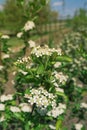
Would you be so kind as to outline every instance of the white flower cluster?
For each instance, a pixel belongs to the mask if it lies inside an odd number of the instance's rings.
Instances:
[[[10,108],[11,112],[14,112],[12,113],[17,112],[21,112],[20,108],[16,106],[11,106]]]
[[[13,95],[11,94],[7,94],[9,95],[1,95],[0,97],[0,101],[3,102],[10,100],[13,100]]]
[[[28,72],[24,71],[20,69],[17,71],[20,72],[24,75],[27,75]]]
[[[42,87],[41,87],[37,89],[33,88],[31,88],[30,93],[31,94],[25,94],[25,96],[24,97],[28,99],[28,101],[31,105],[36,104],[37,107],[43,108],[47,108],[47,106],[52,105],[52,101],[55,100],[55,96],[51,93],[47,92],[47,90],[46,90]]]
[[[85,102],[81,103],[81,106],[79,107],[87,109],[87,103],[83,103]]]
[[[5,109],[5,105],[1,103],[0,104],[0,111],[4,111]]]
[[[10,57],[10,55],[8,54],[4,54],[3,56],[2,54],[2,59],[5,59]]]
[[[8,39],[11,38],[7,35],[3,35],[2,34],[1,39]]]
[[[18,59],[16,63],[15,61],[15,64],[22,64],[27,63],[32,59],[29,57],[23,57],[22,59]]]
[[[76,77],[72,78],[74,82],[74,85],[80,88],[83,88],[84,84],[77,78]]]
[[[24,28],[23,28],[25,32],[26,32],[33,29],[34,27],[35,29],[35,25],[33,21],[27,21],[24,26]]]
[[[75,123],[75,129],[77,130],[81,130],[83,126],[81,123],[77,123],[76,125]]]
[[[30,94],[25,94],[25,98],[27,98],[29,103],[32,104],[30,105],[36,104],[36,106],[41,108],[45,108],[50,105],[52,105],[52,101],[55,100],[55,96],[51,93],[47,92],[48,91],[43,88],[44,87],[39,87],[41,88],[38,88],[38,90],[34,88],[33,87],[30,91]]]
[[[18,34],[17,32],[17,37],[20,38],[22,37],[23,33],[24,32],[19,32]]]
[[[29,40],[28,43],[30,48],[34,48],[35,46],[35,42],[31,40]]]
[[[61,72],[59,72],[55,71],[54,73],[53,71],[53,74],[57,81],[58,79],[59,83],[63,83],[67,81],[68,77],[69,76],[65,75]]]
[[[4,66],[0,65],[0,70],[3,70]]]
[[[43,47],[38,46],[33,49],[31,53],[32,54],[37,55],[35,56],[40,57],[44,55],[51,56],[55,51],[58,55],[62,55],[61,49],[50,48],[46,45]]]
[[[55,96],[51,93],[47,92],[47,90],[46,90],[42,87],[41,87],[37,89],[33,88],[31,88],[30,93],[31,94],[25,94],[24,98],[25,96],[26,100],[27,98],[29,103],[31,106],[34,104],[36,105],[36,110],[41,116],[45,115],[55,117],[53,118],[57,118],[59,115],[63,114],[66,108],[66,105],[61,103],[59,103],[59,106],[57,106],[56,101],[56,96]],[[53,107],[52,108],[49,112],[48,107],[49,106]]]
[[[3,114],[0,118],[0,122],[6,121],[5,120],[5,118]]]
[[[61,62],[57,62],[54,64],[54,68],[59,68],[57,67],[61,66]]]
[[[46,114],[49,116],[53,116],[51,117],[57,118],[57,117],[65,112],[66,106],[65,104],[59,103],[59,106],[54,107],[54,108]]]
[[[59,83],[58,83],[54,81],[56,80],[52,81],[54,86],[55,86],[56,93],[57,92],[65,93],[64,92],[64,90],[63,89],[59,87]]]
[[[28,104],[30,103],[20,103],[19,106],[21,109],[21,111],[26,112],[32,112],[32,106]]]

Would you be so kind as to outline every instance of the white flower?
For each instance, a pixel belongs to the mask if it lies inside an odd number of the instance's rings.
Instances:
[[[66,81],[67,81],[68,76],[63,74],[62,72],[58,72],[60,73],[55,73],[55,75],[54,75],[56,79],[58,79],[60,83],[62,83]]]
[[[19,72],[20,72],[24,75],[25,75],[29,72],[26,72],[20,69]]]
[[[5,66],[0,65],[0,69],[1,71],[4,67]]]
[[[8,58],[11,57],[7,54],[3,54],[5,55],[2,55],[2,59]]]
[[[7,95],[1,95],[0,99],[2,103],[3,102],[5,101],[12,100],[13,99],[13,95],[9,94]]]
[[[31,40],[29,41],[28,41],[30,48],[36,47],[35,46],[35,42]]]
[[[1,103],[0,104],[0,111],[4,111],[5,109],[5,105]]]
[[[11,74],[16,75],[16,71],[15,71]]]
[[[61,62],[57,62],[54,64],[54,68],[58,68],[61,64]]]
[[[63,94],[64,90],[61,88],[57,87],[55,88],[57,92],[62,92]]]
[[[35,25],[33,21],[27,21],[25,24],[24,28],[23,28],[25,32],[33,29],[34,27],[35,29]]]
[[[20,38],[22,37],[23,33],[24,32],[19,32],[18,34],[17,32],[17,37]]]
[[[83,126],[82,124],[78,123],[79,124],[75,124],[75,129],[77,130],[81,130]]]
[[[56,82],[53,83],[54,85],[55,86],[58,87],[59,85]],[[53,82],[53,81],[52,81]]]
[[[3,116],[0,117],[0,122],[3,122],[5,119],[5,117]]]
[[[20,108],[15,106],[11,106],[10,109],[12,112],[21,112]]]
[[[53,107],[53,109],[47,113],[48,116],[52,116],[52,117],[56,118],[60,115],[63,114],[66,108],[66,105],[61,103],[60,102],[58,107]]]
[[[2,35],[1,38],[4,39],[8,39],[11,38],[7,35]]]
[[[85,102],[81,103],[81,106],[79,107],[87,109],[87,103],[83,103]]]
[[[32,105],[35,103],[37,107],[41,107],[39,108],[43,107],[45,108],[49,105],[52,105],[52,101],[56,98],[55,97],[52,93],[48,93],[47,90],[46,90],[42,87],[41,87],[37,89],[31,88],[30,93],[31,94],[25,94],[25,96],[24,97],[28,99],[28,102]]]
[[[11,82],[14,86],[15,83],[13,79]]]
[[[31,106],[27,103],[22,103],[18,106],[20,106],[22,111],[25,112],[32,112],[32,106]]]
[[[56,130],[56,127],[54,125],[50,124],[49,123],[49,127],[53,130]]]

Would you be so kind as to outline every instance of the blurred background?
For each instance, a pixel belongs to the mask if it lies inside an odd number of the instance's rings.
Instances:
[[[77,0],[79,1],[73,0],[50,0],[49,4],[42,9],[38,14],[39,19],[36,21],[37,27],[37,28],[36,32],[33,33],[38,35],[37,36],[39,40],[39,42],[47,42],[48,38],[50,39],[51,38],[55,40],[56,43],[56,41],[55,37],[57,38],[57,42],[61,40],[64,35],[65,34],[70,31],[70,30],[75,29],[80,26],[85,25],[87,24],[87,0]],[[13,37],[15,36],[17,32],[21,29],[26,21],[26,19],[24,15],[23,8],[17,6],[16,0],[0,0],[0,32],[3,33],[8,34]],[[39,37],[40,35],[40,39]]]

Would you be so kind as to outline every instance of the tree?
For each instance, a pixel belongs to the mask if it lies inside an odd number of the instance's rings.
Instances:
[[[37,0],[33,1],[27,0],[6,0],[6,4],[5,2],[4,7],[2,13],[1,15],[0,13],[0,18],[2,22],[3,20],[3,23],[0,22],[1,27],[2,25],[2,23],[5,29],[6,30],[10,30],[11,32],[14,31],[12,32],[17,32],[19,29],[23,27],[24,23],[28,20],[32,20],[39,24],[44,23],[48,23],[50,21],[55,20],[53,21],[57,20],[58,16],[58,13],[54,11],[52,11],[49,2],[46,6],[46,0]],[[24,2],[25,2],[25,4],[21,3]]]
[[[80,9],[76,11],[74,16],[72,20],[73,27],[75,28],[79,27],[83,25],[87,25],[87,10],[85,9],[80,8]]]
[[[16,0],[7,0],[5,4],[4,5],[3,11],[4,15],[4,19],[5,23],[4,21],[4,26],[6,29],[10,29],[11,31],[15,31],[19,30],[20,26],[21,28],[24,22],[23,15],[23,9],[18,7],[16,3]]]

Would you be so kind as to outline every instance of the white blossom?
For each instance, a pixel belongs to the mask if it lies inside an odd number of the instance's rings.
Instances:
[[[35,42],[31,40],[28,41],[30,48],[36,47],[35,46]]]
[[[5,120],[5,118],[3,114],[0,118],[0,122],[6,121]]]
[[[54,75],[56,79],[58,79],[60,83],[67,81],[68,76],[63,74],[62,72],[58,72],[60,73],[55,73]]]
[[[61,62],[57,62],[54,64],[54,68],[59,68],[57,67],[61,66]]]
[[[23,33],[24,32],[19,32],[18,34],[17,32],[17,37],[20,38],[22,37]]]
[[[57,118],[57,117],[65,112],[66,106],[65,104],[59,103],[59,106],[53,107],[53,109],[46,114],[49,116],[53,116],[51,117]]]
[[[79,107],[87,109],[87,103],[83,103],[85,102],[81,103],[81,106]]]
[[[10,57],[9,54],[4,54],[3,56],[2,54],[2,59],[9,58]]]
[[[0,104],[0,111],[4,111],[5,109],[5,105],[1,103]]]
[[[24,28],[23,28],[25,32],[33,29],[34,27],[35,29],[35,25],[33,21],[27,21],[25,24]]]
[[[49,123],[49,127],[53,130],[56,130],[56,127],[54,125],[50,124]]]
[[[52,106],[52,102],[55,98],[55,96],[51,93],[47,92],[47,90],[46,90],[42,87],[41,87],[37,89],[33,88],[31,88],[30,93],[31,94],[25,94],[25,96],[24,97],[28,99],[28,102],[32,105],[35,103],[37,107],[41,107],[40,108],[44,107],[45,109],[50,103]]]
[[[14,80],[11,80],[11,82],[14,86],[15,83]]]
[[[11,106],[10,109],[12,112],[21,112],[20,108],[16,106]]]
[[[0,98],[1,102],[6,102],[4,101],[12,100],[13,99],[13,95],[11,94],[7,94],[9,95],[1,95]]]
[[[56,51],[57,55],[61,55],[61,52],[59,48],[59,50],[54,48],[50,48],[46,45],[42,47],[38,46],[33,49],[31,53],[32,54],[36,55],[36,57],[40,57],[44,55],[50,56],[54,53],[55,53]]]
[[[29,72],[26,72],[20,69],[19,72],[20,72],[24,75],[25,75]]]
[[[61,92],[64,93],[64,90],[61,88],[57,87],[55,88],[57,92]]]
[[[7,35],[2,35],[1,38],[4,39],[8,39],[11,38]]]
[[[19,104],[19,105],[21,109],[21,111],[26,112],[31,112],[32,111],[32,107],[33,106],[29,105],[29,103],[23,103]]]
[[[0,70],[3,70],[4,66],[0,65]]]
[[[83,126],[81,123],[77,123],[76,125],[75,123],[75,129],[77,130],[81,130]]]

